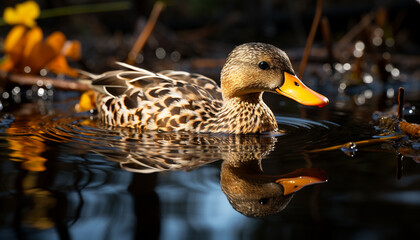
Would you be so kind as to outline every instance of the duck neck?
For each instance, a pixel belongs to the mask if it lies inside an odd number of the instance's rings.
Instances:
[[[225,98],[223,106],[216,116],[216,127],[221,132],[240,134],[253,133],[260,133],[277,131],[278,125],[272,112],[262,100],[262,92],[260,93],[252,93],[240,96]]]

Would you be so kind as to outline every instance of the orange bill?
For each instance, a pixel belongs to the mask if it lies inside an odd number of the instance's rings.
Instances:
[[[324,181],[314,177],[305,176],[301,176],[299,177],[283,179],[279,179],[275,182],[282,185],[284,189],[284,191],[283,195],[288,195],[297,191],[301,189],[306,186],[318,183],[322,183],[326,181]]]
[[[328,181],[326,173],[322,169],[314,168],[306,168],[302,169],[298,169],[290,173],[283,175],[282,178],[277,179],[275,182],[282,185],[284,189],[284,194],[285,196],[293,193],[301,189],[306,186],[319,183],[324,183]]]
[[[284,71],[284,82],[282,86],[275,89],[277,93],[278,93],[294,100],[304,105],[324,107],[329,102],[328,98],[316,92],[304,85],[304,84],[298,77],[288,73]]]

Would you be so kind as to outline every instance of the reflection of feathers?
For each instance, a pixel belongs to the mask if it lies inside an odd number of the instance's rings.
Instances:
[[[105,149],[97,149],[96,152],[107,157],[111,161],[119,162],[122,168],[132,172],[147,173],[182,170],[189,171],[206,164],[222,159],[232,161],[243,161],[260,159],[269,153],[273,149],[276,138],[270,136],[258,135],[242,135],[202,134],[150,132],[139,134],[134,130],[126,129],[121,128],[122,132],[122,139]]]

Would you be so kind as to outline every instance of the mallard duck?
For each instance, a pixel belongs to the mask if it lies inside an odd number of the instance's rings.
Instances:
[[[163,71],[155,73],[123,63],[119,64],[128,69],[106,72],[97,76],[93,76],[92,87],[97,90],[96,105],[101,119],[107,124],[113,126],[137,128],[143,131],[153,130],[164,131],[181,131],[207,133],[222,133],[241,134],[274,132],[278,131],[278,125],[272,112],[262,100],[262,92],[271,92],[280,94],[295,100],[304,105],[324,106],[328,103],[328,99],[305,86],[296,76],[286,53],[273,45],[261,43],[247,43],[236,47],[229,55],[221,72],[221,88],[211,79],[202,75],[180,71]]]

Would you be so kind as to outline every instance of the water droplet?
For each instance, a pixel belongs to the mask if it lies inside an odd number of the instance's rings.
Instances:
[[[17,86],[13,88],[11,92],[13,96],[14,95],[18,95],[20,92],[21,91],[19,87]]]
[[[170,56],[171,60],[175,62],[176,62],[180,61],[181,57],[181,54],[177,51],[175,51],[171,53]]]
[[[27,98],[30,98],[28,99],[32,98],[33,92],[33,91],[29,89],[25,91],[27,92],[25,93]]]
[[[388,88],[386,92],[387,97],[389,98],[393,98],[395,94],[395,92],[393,88]]]
[[[45,87],[48,89],[52,89],[52,83],[50,81],[46,81],[45,83]]]
[[[345,92],[343,91],[347,88],[347,84],[344,82],[342,82],[341,84],[340,82],[339,89],[338,88],[339,92]]]
[[[329,64],[324,64],[323,67],[324,72],[328,73],[329,75],[331,72],[331,65]]]
[[[342,147],[341,150],[342,152],[351,157],[354,157],[356,153],[358,150],[357,145],[353,142],[349,142],[349,143]]]
[[[388,47],[393,47],[395,43],[395,40],[392,38],[387,38],[385,41],[385,45]]]
[[[378,46],[380,46],[381,45],[383,41],[381,37],[374,37],[372,40],[373,45]]]
[[[25,74],[26,73],[30,73],[31,72],[31,68],[29,66],[25,66],[24,69]]]
[[[337,62],[334,66],[335,70],[341,73],[345,72],[344,71],[342,64],[338,63]]]
[[[137,54],[135,58],[135,62],[138,64],[144,63],[143,62],[144,60],[144,56],[141,54]]]
[[[395,68],[394,67],[391,71],[391,75],[395,78],[399,77],[400,73],[399,69]]]
[[[363,82],[367,84],[369,84],[373,82],[373,77],[369,74],[365,74],[363,77]]]
[[[359,94],[355,99],[355,103],[358,105],[362,105],[366,103],[366,99],[364,95],[365,94]]]
[[[8,92],[4,92],[3,91],[2,96],[4,99],[8,99],[10,95],[9,94]]]
[[[43,85],[43,81],[42,80],[38,80],[37,82],[37,86],[40,87],[44,86]]]
[[[343,65],[343,69],[346,71],[350,70],[351,68],[351,64],[347,63],[346,63]]]
[[[381,28],[376,28],[373,33],[375,36],[382,38],[382,37],[384,33],[383,29]]]
[[[363,51],[365,49],[365,45],[362,41],[358,41],[357,43],[356,41],[355,48],[357,51]]]
[[[359,58],[363,56],[363,51],[359,51],[355,49],[353,52],[353,55],[357,58]]]
[[[373,93],[371,89],[368,89],[364,91],[364,95],[366,99],[371,99],[373,97]]]
[[[40,97],[44,96],[45,92],[46,91],[42,88],[39,88],[37,92],[37,95]]]
[[[166,53],[165,49],[164,49],[160,47],[156,49],[155,54],[157,58],[161,60],[165,58],[166,57]]]
[[[391,58],[391,54],[388,52],[384,52],[382,55],[382,57],[386,60],[390,60]]]
[[[40,72],[41,77],[42,76],[46,76],[48,72],[46,69],[41,69]]]

